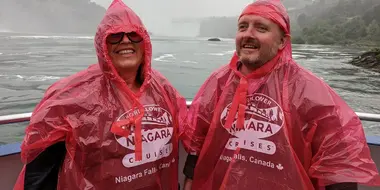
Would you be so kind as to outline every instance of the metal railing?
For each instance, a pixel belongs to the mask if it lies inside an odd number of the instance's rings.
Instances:
[[[20,122],[29,121],[32,114],[31,112],[29,113],[16,114],[0,116],[0,125],[5,124],[16,123]]]
[[[29,121],[31,116],[32,116],[32,113],[20,113],[22,114],[17,114],[0,116],[0,125],[5,124],[15,123]],[[19,154],[21,150],[20,149],[20,142],[16,143],[8,144],[4,145],[0,145],[0,157],[3,157],[8,155]],[[364,121],[369,121],[380,122],[380,114],[376,114],[366,113],[356,112],[360,119]],[[366,136],[367,142],[369,145],[376,146],[380,146],[380,136]],[[190,106],[192,102],[190,101],[186,101],[188,107]]]
[[[29,121],[30,118],[32,114],[31,112],[29,113],[25,113],[8,115],[0,116],[0,125],[5,124],[16,123],[20,122]],[[356,113],[361,120],[366,121],[380,122],[380,114],[366,113],[360,112],[356,112]],[[192,101],[186,101],[186,103],[188,107],[191,105]]]

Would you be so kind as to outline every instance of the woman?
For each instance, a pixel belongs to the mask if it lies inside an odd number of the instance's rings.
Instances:
[[[34,110],[30,123],[26,130],[26,135],[22,145],[22,159],[25,165],[16,184],[15,189],[132,189],[178,189],[178,138],[182,121],[186,114],[186,102],[164,77],[158,72],[151,68],[152,47],[149,36],[139,17],[120,0],[115,0],[108,9],[98,28],[95,38],[95,43],[99,64],[92,65],[87,69],[57,82],[48,89],[44,97]]]

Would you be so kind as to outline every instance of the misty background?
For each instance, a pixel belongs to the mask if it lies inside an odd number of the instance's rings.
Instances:
[[[105,10],[113,0],[14,0],[0,0],[0,31],[5,32],[36,33],[48,33],[65,34],[69,33],[94,35],[97,26],[104,14]],[[183,0],[124,0],[124,2],[134,10],[141,18],[149,31],[158,36],[188,36],[190,37],[199,36],[200,30],[200,26],[202,19],[213,17],[232,17],[234,22],[244,7],[254,1],[250,0]],[[284,3],[290,9],[301,7],[312,0],[285,0]]]
[[[149,31],[156,35],[173,36],[197,36],[199,33],[200,23],[201,19],[214,16],[237,16],[247,4],[251,3],[252,0],[192,0],[159,0],[161,1],[153,0],[124,0],[124,2],[134,10],[141,18]],[[107,7],[113,0],[92,0],[103,7]]]
[[[292,40],[292,44],[352,45],[367,46],[380,46],[380,0],[281,0],[287,9],[290,19]],[[123,1],[138,14],[149,31],[154,36],[179,37],[207,37],[234,38],[237,30],[237,17],[252,0],[159,0],[125,0]],[[43,34],[80,35],[93,36],[99,23],[112,0],[0,0],[0,32]]]

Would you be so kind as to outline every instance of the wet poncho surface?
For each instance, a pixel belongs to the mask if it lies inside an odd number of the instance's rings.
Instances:
[[[351,108],[323,81],[295,63],[291,54],[291,45],[289,40],[284,48],[269,62],[249,75],[244,77],[237,69],[240,63],[238,57],[234,54],[229,64],[214,72],[201,87],[194,100],[189,111],[187,127],[183,137],[186,150],[191,154],[199,156],[194,175],[193,184],[193,189],[237,189],[242,190],[261,189],[265,190],[282,189],[300,190],[305,189],[317,189],[326,185],[343,182],[355,182],[372,185],[378,185],[378,171],[371,157],[360,120]],[[246,7],[241,16],[248,14],[255,14],[271,20],[276,23],[289,35],[290,27],[289,18],[283,5],[278,1],[260,0]]]
[[[164,77],[159,73],[151,68],[152,47],[150,38],[139,17],[121,1],[115,0],[108,9],[98,28],[95,38],[95,43],[99,64],[92,65],[87,69],[57,82],[48,89],[41,102],[36,106],[29,125],[26,129],[26,135],[22,145],[22,161],[26,164],[30,163],[43,151],[48,147],[58,142],[65,141],[67,153],[59,174],[58,189],[82,190],[87,189],[178,189],[178,137],[181,130],[180,126],[186,114],[186,102]],[[109,58],[106,43],[107,34],[132,31],[136,32],[143,37],[145,45],[144,60],[141,71],[144,81],[139,92],[133,93],[117,73]],[[23,189],[24,169],[20,175],[16,189]]]

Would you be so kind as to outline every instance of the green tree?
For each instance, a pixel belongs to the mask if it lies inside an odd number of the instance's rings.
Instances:
[[[309,18],[308,17],[305,13],[301,13],[297,18],[297,24],[302,28],[306,27],[309,22],[311,19]]]
[[[355,18],[350,18],[344,25],[345,31],[344,35],[347,40],[357,40],[363,38],[367,35],[366,27],[365,23],[361,17],[353,17]]]
[[[375,21],[377,20],[373,20],[369,25],[367,28],[367,35],[368,39],[375,42],[379,42],[380,44],[380,27],[378,23]]]

